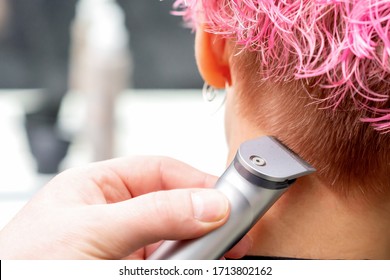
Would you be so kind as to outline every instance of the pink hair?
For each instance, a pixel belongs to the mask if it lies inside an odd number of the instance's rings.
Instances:
[[[266,78],[272,78],[277,81],[288,81],[302,79],[315,82],[315,84],[325,89],[327,95],[320,100],[326,101],[329,107],[337,108],[346,98],[352,98],[358,107],[368,112],[367,116],[362,118],[362,122],[368,122],[379,131],[386,133],[390,131],[390,0],[176,0],[174,6],[177,11],[194,29],[197,24],[205,24],[210,32],[234,39],[243,50],[254,51],[260,53],[262,74]]]

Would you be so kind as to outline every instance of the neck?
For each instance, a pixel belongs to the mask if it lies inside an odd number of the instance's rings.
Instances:
[[[389,205],[374,205],[356,201],[350,201],[340,197],[330,191],[313,177],[308,177],[297,181],[258,223],[250,233],[255,245],[249,254],[254,255],[290,257],[316,259],[390,259],[390,240]]]
[[[249,234],[253,241],[253,247],[249,253],[249,255],[318,259],[390,259],[390,199],[379,202],[369,202],[355,198],[345,198],[333,192],[328,187],[318,180],[315,174],[300,179],[291,187],[254,227]],[[264,134],[243,120],[228,119],[229,125],[227,132],[230,153],[228,161],[232,160],[239,145],[244,141]]]

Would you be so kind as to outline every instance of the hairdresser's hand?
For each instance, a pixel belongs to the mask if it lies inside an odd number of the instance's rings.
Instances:
[[[57,176],[40,191],[0,233],[0,259],[116,259],[129,258],[142,259],[148,256],[153,246],[148,246],[161,240],[170,239],[188,239],[200,236],[222,225],[227,219],[229,212],[228,202],[224,196],[215,190],[205,189],[214,185],[216,178],[205,174],[170,158],[146,158],[119,159],[93,164],[85,168],[72,169]],[[249,242],[245,239],[231,251],[230,257],[241,257],[249,248]]]

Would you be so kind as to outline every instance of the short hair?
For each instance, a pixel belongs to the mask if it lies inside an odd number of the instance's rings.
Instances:
[[[194,28],[200,23],[205,25],[208,32],[222,35],[235,43],[235,53],[232,59],[234,66],[245,74],[240,75],[243,89],[240,93],[242,100],[242,112],[256,123],[268,124],[268,131],[273,133],[317,168],[321,177],[325,179],[330,186],[337,185],[337,191],[347,194],[351,191],[342,187],[353,184],[364,193],[370,192],[379,193],[390,190],[388,177],[390,170],[390,1],[379,0],[200,0],[177,0],[174,5],[186,22]],[[278,97],[270,95],[276,84],[284,95],[271,110],[256,110],[254,106],[268,88],[270,100]],[[294,129],[290,129],[295,122]]]

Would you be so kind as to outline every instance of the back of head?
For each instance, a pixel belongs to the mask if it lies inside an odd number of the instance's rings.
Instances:
[[[232,69],[237,78],[234,87],[236,93],[240,98],[240,110],[242,115],[268,133],[277,137],[317,168],[320,179],[336,192],[343,194],[362,193],[382,194],[390,191],[390,104],[390,1],[377,0],[178,0],[175,4],[187,21],[194,26],[204,24],[209,32],[223,35],[232,42],[233,53],[231,57]]]

